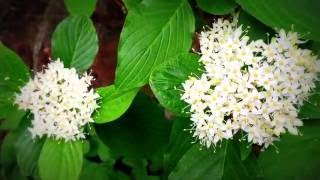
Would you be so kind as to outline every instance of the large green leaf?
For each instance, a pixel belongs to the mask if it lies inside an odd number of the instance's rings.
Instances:
[[[94,115],[94,119],[96,123],[103,123],[112,121],[120,117],[129,107],[132,102],[138,91],[138,88],[131,90],[123,92],[115,88],[113,84],[111,86],[100,88],[97,89],[97,93],[100,95],[101,99],[101,103],[99,103],[100,108],[97,111]]]
[[[120,119],[116,121],[97,126],[96,127],[97,134],[101,139],[110,149],[111,156],[115,158],[122,157],[130,161],[134,161],[149,160],[153,163],[157,163],[162,162],[163,153],[164,153],[166,145],[169,139],[171,124],[169,121],[164,118],[164,111],[155,102],[150,100],[146,95],[138,94],[133,103],[125,115]]]
[[[140,2],[141,4],[142,0],[123,0],[123,2],[128,10],[133,9],[131,8],[136,8],[139,4]]]
[[[189,149],[180,160],[175,168],[170,175],[168,179],[202,179],[200,180],[211,179],[219,180],[222,179],[250,179],[254,174],[245,165],[241,160],[238,148],[233,142],[229,141],[224,141],[221,145],[216,147],[216,150],[212,149],[208,149],[204,147],[200,147],[200,145],[196,144]]]
[[[199,62],[198,61],[199,57],[194,54],[182,54],[177,56],[154,70],[150,78],[150,85],[155,95],[162,105],[171,111],[178,114],[183,115],[184,113],[184,109],[188,106],[184,101],[180,100],[182,92],[182,83],[187,80],[190,75],[195,74],[201,74]]]
[[[92,14],[95,9],[96,4],[97,0],[80,0],[82,1],[76,0],[64,0],[64,2],[68,10],[71,15],[79,15],[88,16],[88,17],[92,15]]]
[[[238,6],[237,3],[234,2],[234,0],[197,0],[197,3],[200,8],[204,11],[215,15],[223,15],[228,14],[234,12],[237,6]]]
[[[192,137],[192,133],[188,130],[186,129],[190,129],[190,125],[191,121],[189,119],[183,118],[178,118],[173,120],[173,124],[170,136],[170,139],[168,144],[167,149],[164,155],[164,169],[165,175],[169,175],[169,174],[174,168],[180,159],[185,153],[193,144],[192,142],[196,139]]]
[[[28,80],[30,76],[30,74],[28,68],[24,63],[22,59],[14,52],[6,47],[0,42],[0,65],[1,63],[0,70],[0,90],[3,91],[7,91],[5,92],[6,94],[8,90],[12,96],[15,92],[19,92],[20,87],[24,85]]]
[[[102,163],[96,163],[85,160],[83,165],[83,169],[81,173],[80,180],[123,180],[129,179],[129,177],[125,175],[120,172],[115,172],[113,169],[112,164]]]
[[[266,179],[278,180],[307,179],[319,179],[320,155],[320,125],[319,121],[315,120],[311,120],[309,121],[305,121],[305,125],[301,128],[302,136],[296,136],[287,134],[281,137],[280,141],[275,144],[279,152],[277,153],[274,148],[270,147],[266,151],[261,153],[259,158],[259,162],[263,170]]]
[[[320,117],[320,81],[317,81],[316,83],[316,87],[312,92],[310,97],[305,101],[303,105],[300,109],[299,113],[299,117],[303,119],[319,119]]]
[[[44,144],[42,149],[40,155],[38,163],[40,176],[42,180],[78,180],[82,167],[83,158],[83,154],[82,149],[83,151],[82,142],[80,141],[70,141],[66,142],[62,141],[58,141],[48,138]]]
[[[12,129],[16,128],[20,121],[23,116],[24,116],[25,112],[18,110],[17,106],[14,103],[14,94],[19,92],[21,87],[29,80],[30,74],[28,68],[24,63],[22,59],[15,53],[0,42],[0,101],[0,118],[6,119],[1,125],[1,129]]]
[[[248,29],[248,32],[247,30],[246,35],[250,37],[251,41],[252,40],[262,39],[266,41],[268,38],[268,36],[270,36],[274,34],[275,33],[273,29],[260,22],[260,21],[253,17],[249,14],[242,10],[239,12],[238,23],[239,27],[241,24],[243,27],[243,29]]]
[[[303,37],[315,40],[320,41],[320,10],[319,12],[320,0],[303,0],[305,1],[297,0],[260,0],[256,1],[250,0],[235,0],[240,4],[243,9],[267,25],[273,28],[283,28],[287,30],[291,30],[294,25],[294,30],[299,32]]]
[[[117,88],[125,89],[129,89],[142,86],[147,83],[151,72],[156,67],[170,58],[182,52],[188,52],[191,46],[192,37],[194,30],[194,19],[191,8],[187,0],[145,0],[135,8],[129,10],[121,36],[119,44],[118,57],[118,61],[115,84]]]
[[[37,173],[36,172],[38,163],[38,159],[43,145],[44,143],[44,138],[40,139],[32,139],[31,134],[27,128],[19,137],[16,143],[16,149],[17,155],[16,153],[17,158],[17,162],[19,166],[21,173],[26,176],[30,176]]]
[[[8,168],[14,164],[16,160],[15,153],[15,143],[19,135],[19,133],[15,131],[12,131],[7,134],[6,135],[1,143],[0,160],[0,166],[2,168]]]
[[[96,54],[98,50],[98,40],[96,32],[94,26],[92,22],[88,17],[80,16],[70,16],[62,21],[57,27],[53,33],[52,42],[52,52],[55,59],[60,58],[64,63],[66,67],[73,67],[80,71],[84,71],[88,69],[94,61]]]

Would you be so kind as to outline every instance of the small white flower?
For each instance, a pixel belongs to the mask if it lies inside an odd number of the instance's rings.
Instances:
[[[204,72],[199,79],[191,77],[183,84],[184,92],[181,99],[190,104],[191,119],[195,137],[199,139],[200,143],[208,147],[213,146],[223,139],[228,139],[232,138],[234,134],[241,130],[247,133],[248,141],[260,145],[267,147],[283,133],[287,131],[292,134],[298,134],[298,127],[302,125],[302,121],[297,118],[298,114],[298,109],[306,99],[315,85],[314,81],[318,80],[317,76],[320,70],[320,61],[314,56],[310,50],[302,49],[297,45],[304,43],[299,38],[298,34],[294,32],[286,32],[282,29],[268,44],[260,40],[250,41],[249,37],[245,36],[241,26],[236,27],[237,19],[235,18],[232,22],[221,19],[214,23],[212,28],[207,31],[201,32],[200,43],[201,57],[199,61],[204,65]]]
[[[25,86],[21,88],[21,93],[16,96],[16,104],[18,104],[21,109],[30,110],[34,116],[31,127],[29,129],[34,139],[37,136],[41,137],[45,135],[58,139],[71,140],[77,140],[85,137],[83,131],[83,126],[88,123],[93,121],[91,115],[98,106],[96,101],[100,96],[90,88],[93,77],[85,73],[79,76],[74,68],[69,69],[64,67],[63,63],[59,59],[48,64],[48,67],[43,72],[39,72],[35,74],[34,78],[29,80],[29,81]]]

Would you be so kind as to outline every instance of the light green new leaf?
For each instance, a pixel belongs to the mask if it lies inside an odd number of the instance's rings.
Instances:
[[[233,1],[235,0],[197,0],[197,3],[200,8],[204,11],[208,13],[210,13],[216,15],[223,15],[228,14],[234,12],[238,4]]]
[[[99,88],[97,89],[97,93],[99,94],[101,98],[101,102],[99,105],[100,107],[94,115],[93,117],[96,123],[102,123],[109,122],[115,120],[121,116],[129,107],[137,93],[139,89],[137,88],[127,91],[121,91],[115,88],[113,84],[111,86]]]
[[[129,10],[121,36],[119,44],[118,57],[118,63],[116,71],[115,87],[121,89],[130,89],[143,86],[147,83],[150,75],[154,68],[176,55],[184,52],[188,52],[191,46],[193,31],[194,33],[195,24],[192,10],[187,0],[146,0],[141,3],[136,8]]]
[[[233,142],[229,141],[224,141],[221,146],[217,146],[215,152],[213,148],[209,149],[202,147],[198,144],[196,144],[189,149],[183,156],[180,160],[175,168],[169,176],[169,180],[182,179],[194,179],[209,180],[213,179],[217,180],[226,179],[233,179],[237,176],[237,179],[250,179],[254,175],[245,165],[240,158],[239,151]]]
[[[90,67],[94,60],[98,50],[98,40],[95,28],[92,22],[88,17],[78,16],[70,16],[62,21],[56,28],[53,34],[52,41],[52,52],[55,59],[60,58],[61,61],[63,61],[66,67],[73,67],[79,71],[85,71]]]
[[[305,1],[297,0],[256,0],[258,1],[250,0],[235,0],[240,4],[243,9],[267,25],[273,28],[283,28],[287,30],[291,30],[293,25],[295,31],[296,31],[303,35],[304,38],[320,41],[320,10],[319,12],[320,0],[303,0]]]
[[[279,152],[278,154],[274,149],[275,148],[270,147],[264,152],[261,153],[259,159],[259,163],[263,170],[264,175],[266,180],[281,180],[304,179],[319,179],[320,155],[320,125],[319,121],[315,120],[311,120],[309,121],[305,121],[304,127],[301,127],[302,136],[296,136],[287,134],[281,137],[280,141],[275,143],[275,144]]]
[[[67,9],[71,15],[80,15],[87,16],[87,17],[91,16],[95,9],[97,0],[80,0],[82,1],[76,0],[64,0],[64,2],[66,6]]]
[[[155,95],[161,104],[165,107],[171,111],[180,115],[185,115],[184,110],[187,106],[185,102],[180,99],[182,94],[182,83],[187,80],[189,76],[192,76],[192,74],[196,74],[200,75],[200,65],[198,61],[199,57],[194,54],[189,53],[187,54],[182,54],[173,58],[158,68],[154,70],[150,78],[150,85]]]
[[[62,141],[58,141],[48,138],[44,144],[40,154],[39,160],[38,162],[40,177],[43,180],[78,180],[82,167],[83,159],[83,149],[81,141],[70,141],[66,142]]]
[[[37,167],[38,163],[38,159],[45,139],[44,138],[40,139],[32,139],[31,133],[26,129],[19,137],[16,143],[16,149],[17,163],[19,166],[21,173],[25,176],[31,176],[35,174],[36,174]]]

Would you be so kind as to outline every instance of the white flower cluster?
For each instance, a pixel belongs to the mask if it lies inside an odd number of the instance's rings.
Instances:
[[[34,116],[32,121],[32,125],[29,129],[33,137],[46,135],[49,137],[55,137],[56,139],[73,140],[84,138],[83,127],[86,123],[93,122],[91,115],[98,106],[96,100],[100,97],[90,87],[93,77],[85,73],[84,75],[79,76],[74,68],[69,69],[64,67],[63,63],[58,60],[50,63],[47,68],[42,72],[38,72],[33,79],[30,79],[28,83],[21,89],[21,94],[16,95],[16,102],[20,108],[26,110],[30,109]]]
[[[223,139],[229,139],[240,130],[246,132],[248,141],[266,147],[279,137],[281,133],[289,132],[296,135],[298,131],[297,127],[303,125],[302,121],[296,116],[299,108],[309,95],[311,89],[315,87],[314,81],[317,80],[317,74],[320,70],[320,63],[310,50],[302,49],[297,46],[303,42],[298,39],[298,34],[294,32],[286,33],[283,29],[272,39],[270,43],[265,43],[261,40],[250,40],[245,34],[241,26],[237,28],[237,19],[230,21],[219,19],[210,30],[201,33],[200,37],[201,55],[200,61],[204,66],[204,73],[199,77],[191,77],[183,83],[184,92],[181,98],[191,106],[191,112],[192,128],[194,131],[194,136],[198,138],[200,143],[208,147],[213,146]]]

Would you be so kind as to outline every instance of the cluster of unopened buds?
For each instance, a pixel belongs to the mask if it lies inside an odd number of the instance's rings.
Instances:
[[[311,91],[315,86],[315,82],[320,69],[320,61],[314,56],[310,50],[299,48],[299,45],[305,42],[300,41],[297,33],[293,32],[278,31],[278,34],[267,43],[262,40],[251,40],[243,30],[242,26],[237,26],[237,18],[232,21],[218,19],[209,30],[201,33],[200,38],[201,57],[199,61],[203,64],[204,68],[203,74],[199,77],[191,76],[183,84],[183,93],[181,99],[190,104],[190,109],[193,132],[202,145],[209,147],[214,146],[223,139],[231,139],[237,132],[242,131],[246,133],[248,142],[267,147],[279,138],[280,134],[288,132],[295,135],[299,134],[298,127],[304,125],[298,117],[299,108],[308,97]]]
[[[88,123],[93,121],[91,115],[98,106],[96,101],[100,96],[90,88],[93,77],[85,73],[79,76],[74,68],[65,68],[63,63],[58,60],[51,62],[43,71],[35,74],[34,78],[29,80],[29,81],[25,86],[21,88],[21,93],[16,95],[16,104],[18,104],[21,109],[30,110],[33,115],[33,119],[31,122],[31,126],[29,129],[33,137],[42,136],[52,137],[56,139],[73,140],[84,138],[83,127]]]

